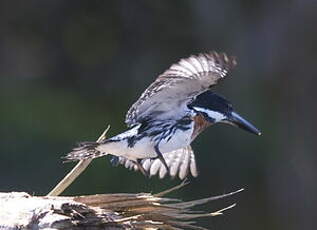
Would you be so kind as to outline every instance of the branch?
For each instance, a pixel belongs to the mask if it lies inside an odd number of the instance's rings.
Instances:
[[[225,196],[211,197],[195,201],[182,202],[181,200],[170,198],[165,198],[147,193],[131,194],[104,194],[83,196],[67,197],[45,196],[47,197],[34,196],[21,192],[13,192],[11,193],[0,193],[0,229],[16,230],[21,229],[79,230],[88,229],[96,230],[103,229],[155,229],[168,230],[195,229],[204,230],[206,229],[195,225],[194,219],[202,217],[206,217],[215,216],[223,214],[222,212],[235,206],[235,204],[221,210],[209,213],[203,212],[192,211],[189,207],[200,205],[216,199],[220,199]]]
[[[74,168],[54,187],[52,191],[51,191],[46,195],[51,196],[57,196],[61,194],[66,188],[70,186],[73,182],[89,165],[91,163],[92,159],[86,159],[78,162]],[[110,128],[110,126],[109,125],[106,129],[98,139],[97,142],[100,142],[106,139],[106,134]]]

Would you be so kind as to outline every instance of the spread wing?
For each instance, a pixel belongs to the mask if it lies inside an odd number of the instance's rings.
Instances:
[[[196,165],[195,156],[191,147],[192,146],[188,146],[188,147],[180,149],[170,152],[162,154],[169,168],[170,177],[174,177],[178,176],[181,180],[185,178],[189,173],[194,177],[198,176],[197,166]],[[141,163],[144,169],[148,172],[150,176],[158,175],[161,179],[165,177],[168,173],[165,167],[159,159],[144,159]],[[123,157],[119,157],[113,156],[111,161],[116,164],[120,164],[131,170],[137,171],[138,167],[131,161]]]
[[[233,68],[236,64],[235,57],[229,57],[223,53],[210,52],[189,57],[185,59],[181,59],[178,63],[173,65],[156,79],[143,93],[139,99],[133,104],[126,115],[126,122],[129,127],[141,121],[148,116],[154,115],[158,119],[178,119],[184,116],[187,110],[186,106],[194,97],[208,89],[226,76],[229,70]]]

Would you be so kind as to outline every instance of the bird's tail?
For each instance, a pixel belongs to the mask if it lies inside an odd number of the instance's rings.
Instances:
[[[80,142],[78,146],[74,148],[71,152],[67,154],[64,158],[66,162],[73,161],[77,161],[87,159],[92,159],[100,157],[106,155],[106,153],[103,153],[97,150],[97,148],[100,144],[96,142]]]

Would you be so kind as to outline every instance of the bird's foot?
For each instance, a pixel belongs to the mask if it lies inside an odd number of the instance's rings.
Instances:
[[[135,161],[135,163],[137,166],[139,170],[145,177],[149,178],[150,176],[150,175],[144,168],[141,163],[141,160],[139,159]]]
[[[155,150],[157,154],[159,159],[165,167],[169,175],[170,175],[170,171],[168,166],[163,156],[158,147],[159,146],[155,146]]]

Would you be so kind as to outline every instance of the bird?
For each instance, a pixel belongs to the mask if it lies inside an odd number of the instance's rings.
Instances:
[[[227,76],[229,72],[237,65],[236,58],[223,53],[212,52],[202,53],[182,59],[158,76],[154,82],[144,91],[136,102],[128,110],[125,121],[128,127],[126,131],[100,142],[82,142],[64,157],[68,161],[75,161],[96,158],[109,155],[113,165],[123,165],[127,168],[141,171],[146,176],[158,175],[161,179],[168,175],[173,178],[177,176],[182,180],[190,175],[194,177],[199,176],[195,156],[191,144],[199,134],[208,127],[218,123],[223,123],[238,127],[256,135],[262,135],[258,129],[234,110],[232,104],[228,100],[212,91],[210,89]]]

